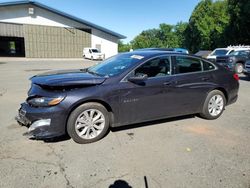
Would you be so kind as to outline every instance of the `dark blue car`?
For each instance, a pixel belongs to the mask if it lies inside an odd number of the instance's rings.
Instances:
[[[29,135],[38,139],[45,139],[59,136],[67,134],[77,143],[87,143],[96,141],[102,138],[107,132],[110,127],[115,127],[169,117],[191,114],[198,114],[202,117],[208,119],[216,119],[221,115],[226,105],[233,103],[237,100],[239,84],[237,75],[220,66],[201,58],[189,55],[172,52],[160,51],[134,51],[134,52],[119,54],[106,60],[101,63],[86,69],[56,71],[37,75],[31,78],[32,84],[28,94],[27,100],[22,104],[17,117],[18,122],[29,127]]]

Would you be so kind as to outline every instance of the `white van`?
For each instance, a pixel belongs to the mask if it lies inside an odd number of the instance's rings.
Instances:
[[[105,54],[100,52],[97,48],[84,48],[83,51],[83,57],[88,59],[95,60],[104,60],[105,58]]]

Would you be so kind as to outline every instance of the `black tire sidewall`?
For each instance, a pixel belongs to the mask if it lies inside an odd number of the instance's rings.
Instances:
[[[104,106],[98,103],[86,103],[79,106],[73,111],[71,113],[68,119],[67,124],[67,132],[72,139],[77,143],[82,144],[91,143],[99,140],[103,137],[104,137],[107,132],[109,128],[109,113]],[[87,110],[90,109],[94,109],[98,110],[103,113],[105,119],[105,123],[103,131],[96,137],[92,139],[86,139],[82,138],[76,133],[75,126],[75,122],[77,118],[83,111]]]
[[[216,119],[219,117],[220,117],[224,110],[226,102],[226,99],[223,93],[224,92],[222,92],[218,90],[214,90],[210,92],[209,92],[207,96],[203,106],[202,113],[200,114],[203,118],[211,120]],[[208,110],[208,106],[210,99],[214,96],[216,95],[220,95],[223,99],[223,108],[221,112],[216,116],[212,116],[209,112]]]

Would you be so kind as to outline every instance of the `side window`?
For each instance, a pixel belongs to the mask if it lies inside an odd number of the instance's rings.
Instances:
[[[194,58],[182,56],[177,56],[176,59],[176,73],[179,74],[186,73],[197,72],[202,71],[202,68],[200,60]]]
[[[239,54],[239,55],[246,56],[248,55],[248,52],[246,51],[241,51]]]
[[[149,61],[145,63],[139,67],[134,71],[134,75],[137,76],[141,76],[146,75],[149,77],[159,77],[166,76],[171,74],[170,57],[165,57],[163,58],[157,58]]]
[[[208,62],[204,61],[202,61],[203,63],[203,67],[204,71],[215,70],[215,66],[212,64]]]

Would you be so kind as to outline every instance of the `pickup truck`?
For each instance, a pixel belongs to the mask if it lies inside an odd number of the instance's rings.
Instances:
[[[238,51],[235,51],[229,54],[230,55],[218,56],[216,58],[216,63],[220,64],[220,65],[224,66],[228,69],[237,73],[243,73],[243,72],[245,65],[246,61],[250,60],[250,50],[242,50]]]

